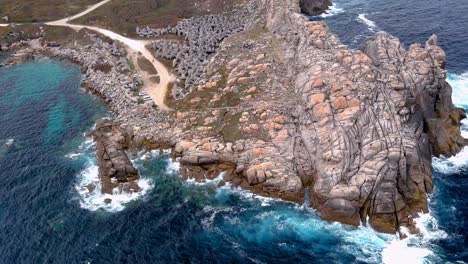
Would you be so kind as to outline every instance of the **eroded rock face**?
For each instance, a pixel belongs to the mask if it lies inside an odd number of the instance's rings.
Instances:
[[[310,186],[311,205],[319,210],[323,218],[356,225],[369,219],[370,224],[379,231],[394,232],[401,226],[411,226],[411,219],[419,212],[427,212],[427,194],[433,191],[431,167],[432,154],[450,156],[461,150],[465,142],[460,133],[460,121],[464,116],[463,110],[454,107],[451,100],[451,89],[446,81],[445,54],[437,44],[436,37],[431,37],[424,46],[417,44],[405,49],[396,38],[381,32],[365,43],[361,51],[349,50],[341,44],[324,23],[306,21],[295,13],[285,14],[286,6],[275,1],[276,12],[269,26],[282,37],[297,45],[287,49],[291,59],[296,62],[295,92],[302,97],[302,105],[298,106],[299,117],[295,155],[299,168],[308,168],[296,171],[306,186]],[[291,24],[284,23],[284,16],[289,17]],[[285,1],[293,5],[297,1]]]
[[[207,68],[225,67],[229,74],[225,91],[236,91],[237,84],[255,87],[256,98],[252,100],[249,91],[238,108],[246,109],[235,117],[245,138],[231,143],[229,150],[222,138],[208,137],[198,140],[192,139],[192,144],[182,143],[176,145],[184,164],[202,166],[205,175],[209,175],[210,166],[229,165],[225,155],[234,160],[235,169],[226,168],[224,180],[261,194],[303,203],[305,189],[310,191],[310,205],[318,210],[324,219],[355,225],[366,222],[378,231],[394,233],[403,225],[414,229],[412,219],[420,212],[428,212],[427,195],[433,191],[431,160],[433,155],[451,156],[459,152],[466,142],[460,135],[460,120],[465,117],[464,111],[453,106],[451,99],[451,88],[446,81],[445,54],[437,44],[436,36],[432,37],[423,45],[416,44],[405,49],[397,39],[385,33],[379,33],[365,43],[361,51],[351,50],[342,44],[324,22],[310,22],[300,13],[299,0],[264,1],[265,23],[270,33],[265,33],[266,43],[277,41],[279,47],[265,43],[266,57],[258,40],[241,54],[233,48],[238,44],[230,43]],[[196,134],[208,135],[214,128],[206,125],[196,130]],[[181,120],[194,118],[189,114],[180,113]],[[209,118],[205,125],[220,118],[215,116]],[[262,78],[267,79],[263,84],[253,83]],[[261,74],[246,69],[261,69]],[[269,63],[265,58],[274,57]],[[227,112],[224,116],[235,115]]]
[[[385,33],[379,33],[364,44],[361,51],[351,50],[344,46],[324,22],[310,22],[300,11],[299,0],[251,0],[258,3],[258,10],[244,31],[224,39],[206,67],[206,78],[198,80],[199,90],[184,100],[182,106],[172,112],[164,112],[138,103],[127,84],[131,74],[118,66],[120,59],[111,52],[115,48],[97,41],[92,46],[77,48],[48,48],[49,52],[79,62],[85,75],[85,83],[108,103],[118,125],[100,124],[95,132],[104,190],[108,194],[120,186],[130,186],[138,177],[123,150],[129,146],[148,149],[172,147],[174,156],[180,158],[182,177],[199,180],[212,179],[224,172],[222,184],[230,182],[233,187],[239,186],[259,194],[302,203],[309,192],[310,204],[326,219],[356,225],[367,223],[379,231],[393,233],[403,226],[413,227],[412,219],[420,212],[427,212],[427,194],[433,191],[431,159],[433,155],[453,156],[466,144],[460,133],[460,120],[465,117],[463,110],[454,107],[451,100],[451,88],[446,81],[445,54],[437,44],[436,36],[432,37],[423,45],[417,44],[405,49],[397,39]],[[94,68],[96,59],[114,66],[110,71],[101,71]]]
[[[312,16],[316,16],[321,14],[325,12],[332,4],[331,0],[300,0],[300,4],[301,12],[307,15]]]
[[[99,176],[101,183],[101,190],[103,194],[114,194],[114,191],[118,193],[125,192],[138,192],[141,190],[136,182],[139,178],[138,172],[133,166],[125,151],[128,145],[127,143],[127,139],[124,132],[110,120],[99,120],[96,125],[96,129],[91,133],[96,143],[96,148],[97,164],[99,168]]]

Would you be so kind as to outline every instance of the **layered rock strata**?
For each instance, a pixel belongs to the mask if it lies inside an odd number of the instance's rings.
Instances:
[[[97,164],[99,168],[99,177],[101,184],[101,192],[104,194],[125,193],[138,192],[141,190],[136,181],[140,178],[138,172],[134,167],[127,155],[125,151],[128,147],[127,138],[124,133],[119,127],[114,125],[112,121],[108,120],[101,120],[96,123],[96,128],[91,134],[96,144],[96,150]]]

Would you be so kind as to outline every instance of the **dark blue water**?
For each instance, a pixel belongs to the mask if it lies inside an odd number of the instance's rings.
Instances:
[[[354,48],[358,48],[366,38],[379,31],[385,31],[399,38],[402,43],[407,46],[418,42],[423,44],[433,34],[437,34],[439,43],[447,53],[447,68],[449,72],[449,81],[453,88],[453,100],[455,104],[468,110],[468,1],[462,0],[449,0],[445,1],[427,0],[394,1],[382,0],[334,0],[335,5],[329,15],[317,19],[327,21],[332,29],[344,43]],[[447,234],[433,233],[437,238],[432,240],[429,248],[443,260],[452,262],[459,261],[468,262],[468,201],[465,197],[468,193],[468,150],[466,147],[459,155],[450,159],[434,159],[434,175],[436,189],[430,203],[434,219],[438,224],[437,230],[443,231]],[[465,119],[463,130],[464,137],[468,138],[468,123]]]
[[[434,165],[436,191],[431,200],[431,214],[421,217],[418,224],[425,235],[400,241],[395,236],[380,234],[362,226],[357,229],[320,220],[314,212],[295,204],[254,196],[247,192],[226,187],[216,188],[217,180],[201,184],[180,181],[175,172],[178,165],[159,153],[141,154],[133,159],[142,174],[143,195],[129,197],[121,194],[108,206],[104,205],[102,196],[98,193],[88,194],[82,187],[88,183],[98,181],[92,144],[82,134],[91,128],[97,118],[108,114],[103,106],[96,100],[81,91],[79,68],[63,62],[42,60],[0,70],[0,263],[292,263],[438,263],[466,261],[467,231],[466,203],[468,150],[451,159],[436,159]],[[466,26],[458,27],[452,24],[466,19],[460,15],[454,23],[450,18],[468,12],[466,5],[460,2],[455,5],[417,1],[367,1],[351,1],[338,1],[343,11],[327,18],[331,26],[346,43],[357,47],[362,38],[379,29],[398,35],[406,43],[425,40],[432,32],[428,29],[452,29],[451,33],[439,37],[449,55],[450,80],[454,88],[454,101],[461,106],[468,106],[468,84],[465,47],[468,40]],[[412,23],[407,23],[408,5],[418,9],[411,18]],[[360,13],[375,23],[375,28],[367,26],[359,17]],[[448,16],[431,13],[438,8],[443,8]],[[15,139],[11,147],[4,146],[8,139]],[[417,22],[424,24],[424,29],[414,26]],[[453,54],[458,54],[459,60],[452,60]]]
[[[447,52],[448,68],[452,73],[461,74],[468,71],[468,1],[464,0],[367,0],[335,0],[336,8],[342,10],[335,10],[336,15],[330,16],[325,18],[334,32],[339,36],[343,43],[347,44],[351,47],[356,48],[360,46],[366,38],[378,31],[385,31],[397,37],[407,46],[416,43],[424,44],[432,34],[437,34],[439,43]]]

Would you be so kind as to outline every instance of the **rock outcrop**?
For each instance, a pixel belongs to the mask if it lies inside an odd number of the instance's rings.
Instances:
[[[300,4],[301,12],[307,15],[312,16],[316,16],[321,14],[325,12],[332,4],[331,0],[300,0]]]
[[[128,157],[125,151],[128,147],[127,139],[124,132],[110,120],[99,120],[96,125],[96,129],[92,132],[92,136],[96,144],[96,150],[97,164],[99,168],[99,177],[101,184],[101,193],[106,194],[139,192],[140,188],[136,182],[139,178],[139,174]]]
[[[431,162],[433,155],[452,156],[466,144],[460,133],[460,120],[465,117],[463,110],[454,107],[451,101],[451,88],[446,81],[445,54],[437,44],[436,37],[431,37],[424,46],[417,44],[405,49],[396,38],[384,33],[379,33],[364,44],[362,50],[350,50],[330,31],[325,22],[310,22],[300,14],[299,0],[264,1],[264,22],[269,31],[255,38],[253,44],[245,45],[246,41],[242,36],[228,40],[208,66],[208,74],[214,76],[207,83],[204,90],[216,89],[220,75],[218,70],[227,71],[226,83],[220,89],[225,93],[245,94],[236,109],[229,110],[220,117],[215,111],[206,118],[204,124],[191,132],[202,136],[200,141],[192,134],[191,144],[184,141],[175,146],[184,164],[201,166],[204,177],[210,177],[211,166],[225,165],[225,181],[261,194],[299,202],[303,202],[305,190],[309,192],[310,204],[326,219],[354,225],[369,224],[378,231],[393,233],[405,225],[415,231],[412,220],[419,213],[428,211],[427,196],[433,189]],[[239,125],[227,130],[209,124],[232,122],[231,115]],[[180,114],[180,120],[197,120],[188,112]],[[227,141],[233,129],[239,129],[236,139],[232,142]],[[192,169],[181,168],[184,173],[193,174],[201,173]],[[221,95],[214,95],[209,104],[221,100]],[[216,130],[222,132],[222,136],[216,136]],[[235,164],[235,169],[230,169],[230,164]]]
[[[182,177],[199,180],[212,179],[224,172],[222,184],[229,183],[262,195],[303,203],[306,197],[310,198],[309,204],[325,219],[355,225],[368,224],[379,231],[393,233],[405,226],[416,232],[412,219],[420,212],[428,212],[427,196],[434,188],[431,165],[433,155],[451,156],[459,152],[466,143],[460,132],[460,121],[466,114],[451,103],[451,86],[446,82],[445,55],[434,35],[424,45],[416,44],[404,49],[397,38],[381,32],[364,43],[361,50],[352,50],[341,43],[324,22],[311,22],[301,13],[300,0],[251,0],[256,8],[243,30],[223,37],[214,46],[209,58],[201,56],[195,67],[203,67],[203,75],[193,75],[195,88],[179,101],[167,103],[175,112],[164,112],[139,102],[135,89],[136,81],[125,67],[124,51],[119,51],[115,43],[104,42],[97,36],[91,36],[95,44],[74,48],[47,47],[49,53],[79,62],[85,75],[84,84],[107,102],[117,125],[106,123],[98,125],[95,137],[99,145],[98,154],[106,192],[110,192],[118,185],[137,191],[138,187],[132,184],[138,177],[123,150],[129,146],[148,149],[172,147],[174,157],[180,158]],[[152,34],[148,28],[144,34]]]
[[[7,66],[12,66],[30,61],[34,59],[33,51],[29,49],[24,49],[17,52],[6,60],[0,64],[0,67]]]

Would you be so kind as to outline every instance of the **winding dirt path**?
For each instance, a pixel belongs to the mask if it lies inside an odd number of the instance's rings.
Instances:
[[[98,32],[114,40],[119,41],[128,47],[129,50],[139,53],[149,61],[150,61],[160,76],[160,83],[145,83],[143,88],[150,96],[158,107],[162,110],[171,110],[164,102],[164,100],[169,84],[175,80],[175,76],[170,73],[167,68],[154,57],[150,50],[145,47],[151,41],[141,40],[136,40],[125,37],[109,30],[97,27],[84,25],[71,24],[68,22],[85,15],[113,0],[105,0],[89,7],[81,13],[55,21],[45,23],[46,25],[53,26],[59,26],[68,27],[78,31],[84,28]],[[0,24],[0,26],[7,26],[10,24]]]

